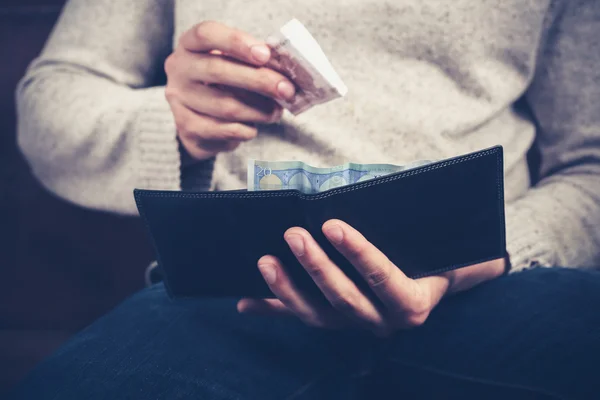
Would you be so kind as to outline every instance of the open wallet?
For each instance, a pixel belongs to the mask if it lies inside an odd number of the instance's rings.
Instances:
[[[283,236],[288,228],[296,226],[306,228],[334,263],[362,289],[369,290],[357,271],[328,241],[321,230],[323,223],[331,219],[343,220],[359,231],[409,277],[419,278],[506,256],[502,146],[491,148],[315,194],[305,194],[296,190],[186,192],[176,191],[134,190],[136,204],[150,234],[168,293],[173,297],[237,297],[270,298],[274,297],[257,268],[257,260],[267,254],[277,256],[298,288],[319,295],[317,287],[290,250]]]

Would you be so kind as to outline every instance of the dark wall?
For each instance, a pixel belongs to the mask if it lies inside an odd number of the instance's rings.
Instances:
[[[138,218],[125,218],[83,209],[56,198],[41,187],[32,176],[15,143],[15,120],[14,91],[29,62],[38,54],[60,11],[64,0],[0,0],[0,391],[19,378],[34,364],[68,337],[116,305],[125,297],[143,286],[143,271],[152,259],[152,251]]]

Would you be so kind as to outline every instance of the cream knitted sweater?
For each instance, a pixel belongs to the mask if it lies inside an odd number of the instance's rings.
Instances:
[[[214,1],[192,0],[70,0],[41,55],[33,62],[18,88],[19,131],[17,139],[36,176],[52,192],[82,206],[134,215],[133,188],[181,189],[182,169],[173,118],[156,77],[161,73],[163,62],[184,30],[203,20],[218,20],[262,38],[295,16],[304,23],[319,42],[350,91],[346,98],[317,107],[297,117],[286,115],[280,125],[261,127],[258,138],[233,152],[183,169],[184,185],[192,189],[228,189],[245,187],[245,163],[247,158],[287,160],[301,159],[317,166],[347,162],[405,163],[418,159],[441,159],[499,144],[505,148],[506,204],[508,250],[516,271],[534,263],[580,267],[600,264],[600,13],[600,0],[477,1],[459,0],[339,0],[327,3],[321,0],[224,0]],[[536,136],[542,156],[541,180],[532,188],[525,156]],[[530,108],[531,114],[514,105],[519,99]]]

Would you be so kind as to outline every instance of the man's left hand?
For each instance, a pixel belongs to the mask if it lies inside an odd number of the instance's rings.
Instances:
[[[500,276],[504,269],[504,260],[500,259],[459,269],[439,275],[416,279],[410,279],[380,251],[355,229],[340,220],[329,220],[321,227],[324,234],[337,250],[345,256],[365,280],[378,300],[373,299],[363,291],[336,266],[307,231],[298,227],[290,228],[285,232],[284,237],[292,251],[327,299],[327,303],[308,296],[296,288],[281,262],[275,256],[264,256],[258,262],[259,269],[277,299],[243,299],[238,304],[238,311],[252,313],[294,315],[309,325],[324,328],[361,327],[369,330],[378,336],[387,336],[398,330],[418,326],[424,323],[432,310],[446,294],[468,289],[482,282]]]

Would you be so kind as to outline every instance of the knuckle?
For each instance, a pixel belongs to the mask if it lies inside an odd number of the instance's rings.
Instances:
[[[325,277],[325,271],[323,267],[325,265],[325,261],[322,257],[313,255],[309,252],[306,252],[303,257],[303,264],[305,269],[312,279],[317,283],[322,281]]]
[[[180,135],[189,136],[191,132],[190,132],[188,128],[188,124],[185,121],[177,120],[176,119],[175,124],[177,131]]]
[[[221,58],[215,57],[208,57],[205,61],[205,71],[206,79],[212,82],[218,83],[222,81],[224,73],[223,64],[220,59]]]
[[[427,313],[414,313],[407,315],[405,319],[405,325],[410,328],[415,328],[420,326],[424,324],[427,318]]]
[[[178,132],[185,135],[189,135],[194,132],[193,131],[192,123],[191,118],[188,117],[184,115],[176,115],[175,117],[175,121],[176,127]]]
[[[256,127],[247,127],[245,135],[244,135],[246,140],[250,140],[255,139],[258,133],[258,128]]]
[[[164,91],[165,97],[168,102],[171,102],[179,98],[180,96],[179,90],[167,85]]]
[[[167,75],[173,74],[175,72],[176,68],[177,61],[177,57],[173,51],[165,60],[164,65],[164,70]]]
[[[257,72],[255,84],[257,89],[262,92],[276,96],[276,91],[277,79],[265,68],[261,69],[258,69]]]
[[[407,318],[406,322],[409,327],[414,328],[418,327],[424,324],[427,317],[425,314],[416,314]]]
[[[233,31],[230,35],[229,37],[230,43],[231,48],[237,50],[241,50],[247,47],[246,45],[246,41],[244,35],[239,31]]]
[[[330,302],[334,308],[344,313],[352,312],[356,310],[358,306],[357,296],[351,293],[344,293],[330,300]]]
[[[314,261],[315,260],[308,260],[306,263],[305,268],[308,273],[312,279],[316,282],[321,282],[324,278],[324,272],[322,268],[319,263]]]
[[[387,282],[390,278],[391,273],[389,264],[385,263],[384,265],[371,266],[368,270],[370,272],[366,273],[365,278],[369,285],[373,287],[379,286]]]
[[[201,22],[197,24],[192,28],[197,39],[201,41],[208,39],[218,22],[207,20]]]
[[[241,124],[233,124],[228,127],[223,133],[223,140],[229,140],[240,141],[249,140],[250,138],[247,131],[251,131],[249,132],[252,133],[252,129]]]
[[[429,299],[425,297],[421,296],[420,295],[419,299],[413,307],[413,313],[415,314],[424,315],[426,319],[428,314],[432,307]]]
[[[233,99],[226,99],[222,100],[220,106],[219,106],[222,117],[227,120],[235,121],[239,119],[241,115],[242,111],[242,106],[238,102]]]
[[[430,296],[425,296],[421,293],[419,293],[418,286],[414,284],[412,289],[409,289],[411,301],[405,304],[399,306],[394,312],[410,319],[415,318],[415,319],[422,318],[426,319],[433,307]]]
[[[348,256],[358,261],[362,261],[368,258],[369,243],[364,240],[357,241],[351,240],[345,241],[346,252]]]
[[[177,44],[176,48],[185,48],[186,33],[183,33],[178,37]],[[196,29],[194,28],[193,28],[191,29]]]
[[[203,156],[199,150],[197,145],[194,141],[182,136],[180,136],[180,140],[182,145],[190,156],[195,159],[199,159]]]

